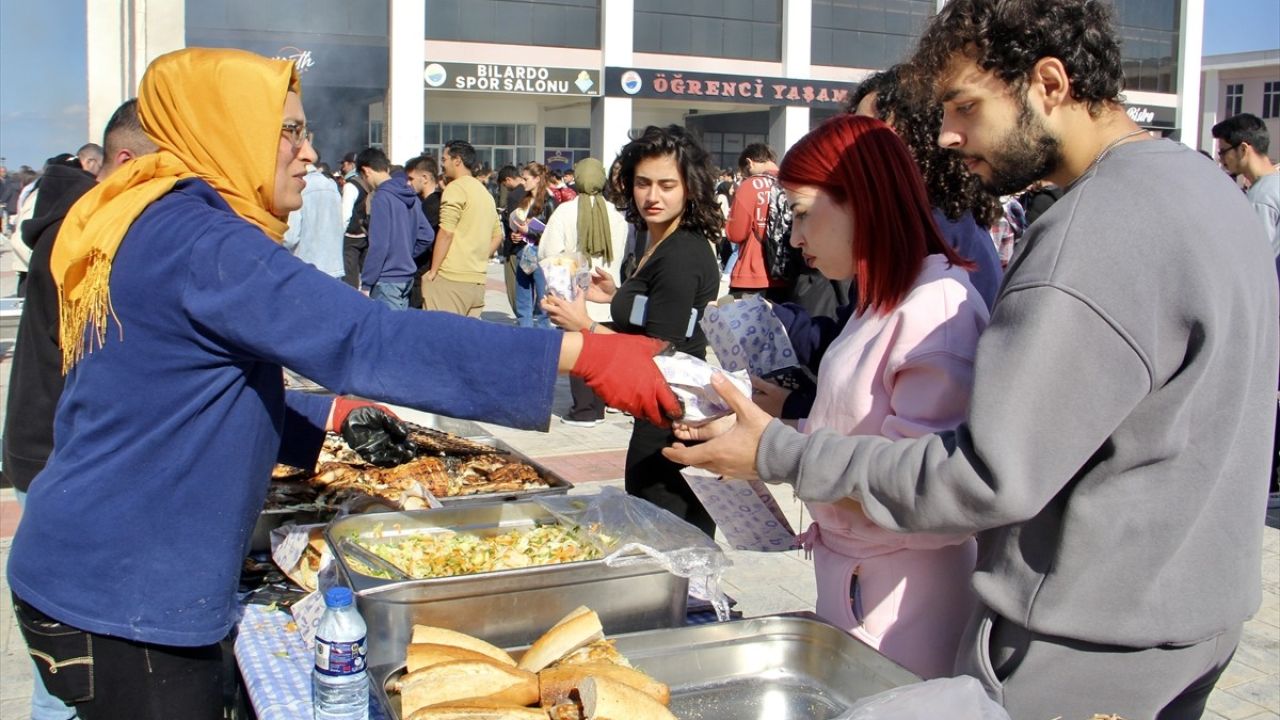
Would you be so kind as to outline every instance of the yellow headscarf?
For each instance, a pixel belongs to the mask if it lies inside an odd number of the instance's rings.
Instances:
[[[182,179],[197,177],[211,185],[240,217],[259,227],[278,243],[288,226],[273,213],[275,174],[286,92],[301,92],[294,64],[238,50],[189,48],[158,57],[146,70],[138,93],[138,114],[145,133],[159,148],[158,152],[136,158],[85,194],[69,211],[57,237],[50,262],[59,297],[64,374],[87,352],[104,343],[108,316],[124,331],[112,308],[109,287],[113,258],[132,223],[150,204],[166,194]],[[87,328],[93,327],[93,337],[85,338]]]

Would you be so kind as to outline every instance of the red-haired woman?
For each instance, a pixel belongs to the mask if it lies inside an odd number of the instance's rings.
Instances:
[[[801,139],[785,156],[778,175],[794,211],[791,243],[801,250],[807,263],[832,280],[856,279],[855,313],[826,352],[819,371],[817,398],[802,430],[829,430],[848,435],[879,435],[894,439],[919,436],[959,425],[968,410],[977,340],[989,320],[986,305],[968,278],[972,264],[960,258],[938,232],[920,175],[905,145],[889,127],[875,119],[846,115],[833,118]],[[977,551],[970,535],[899,534],[878,527],[853,499],[808,504],[815,521],[803,537],[814,558],[818,592],[817,613],[926,679],[950,675],[960,635],[975,601],[969,586]],[[695,440],[715,430],[699,434],[678,426],[677,435]]]

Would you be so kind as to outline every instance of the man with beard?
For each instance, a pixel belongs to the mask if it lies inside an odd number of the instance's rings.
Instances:
[[[1109,4],[1089,0],[950,0],[923,34],[913,64],[915,81],[944,106],[940,144],[957,152],[992,192],[1006,195],[1044,178],[1064,188],[1064,195],[1024,235],[978,348],[969,418],[953,431],[896,441],[877,436],[805,435],[771,419],[725,382],[716,381],[738,416],[731,428],[677,429],[683,439],[715,438],[698,446],[668,448],[668,458],[736,477],[791,483],[802,501],[856,501],[876,524],[901,532],[978,533],[979,555],[973,583],[981,602],[961,644],[955,670],[978,677],[1014,718],[1085,717],[1100,712],[1135,718],[1199,718],[1250,617],[1259,608],[1262,525],[1275,410],[1278,292],[1269,249],[1248,203],[1226,176],[1184,145],[1152,138],[1130,121],[1118,99],[1124,77]]]

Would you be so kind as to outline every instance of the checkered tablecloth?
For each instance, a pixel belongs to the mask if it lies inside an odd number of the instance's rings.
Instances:
[[[313,717],[311,694],[311,672],[314,660],[312,652],[290,625],[291,617],[287,612],[258,605],[246,605],[239,625],[234,651],[247,692],[259,720],[304,720]],[[371,696],[369,720],[388,720]]]
[[[298,633],[290,624],[292,619],[287,611],[251,604],[245,606],[235,642],[235,654],[249,699],[259,720],[304,720],[313,717],[311,694],[311,672],[314,660],[311,649],[306,646]],[[687,623],[693,625],[715,623],[717,619],[714,611],[695,611],[688,614]],[[369,720],[390,720],[371,694]]]

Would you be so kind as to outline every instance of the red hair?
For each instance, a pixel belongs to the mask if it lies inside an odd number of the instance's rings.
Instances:
[[[855,306],[859,314],[869,309],[887,313],[896,307],[915,283],[927,255],[943,254],[951,264],[971,271],[976,266],[956,253],[943,239],[934,219],[922,178],[906,146],[892,129],[878,119],[843,114],[833,117],[800,139],[784,156],[778,178],[785,185],[818,187],[828,193],[834,201],[851,206],[854,228],[852,240],[858,298]]]

